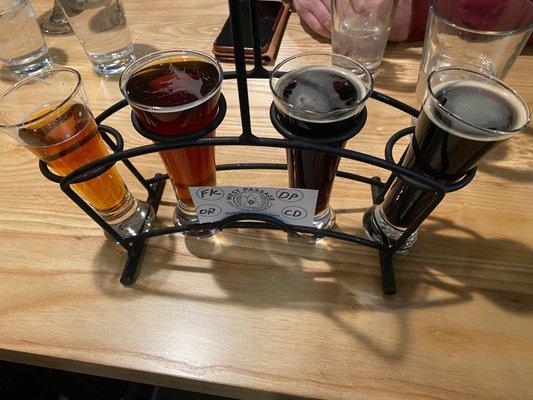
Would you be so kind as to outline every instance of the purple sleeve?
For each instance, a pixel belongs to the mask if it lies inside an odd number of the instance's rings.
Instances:
[[[435,7],[438,7],[440,14],[445,18],[456,24],[474,29],[498,31],[513,30],[523,28],[533,23],[533,7],[529,1],[523,0],[434,0]],[[423,40],[429,9],[429,0],[412,0],[412,14],[410,26],[410,30],[407,41],[414,41]],[[532,43],[531,36],[527,44]]]

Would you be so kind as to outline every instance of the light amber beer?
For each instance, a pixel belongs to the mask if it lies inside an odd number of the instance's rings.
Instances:
[[[56,67],[22,80],[0,95],[0,132],[6,133],[23,145],[51,168],[58,175],[65,176],[92,162],[108,156],[109,152],[99,132],[94,118],[89,109],[80,74],[73,69]],[[149,204],[135,199],[129,191],[114,165],[98,176],[87,181],[71,185],[72,189],[107,222],[114,231],[123,238],[128,238],[151,229],[155,215],[153,209]]]
[[[23,141],[28,149],[34,153],[59,175],[65,176],[88,163],[106,157],[109,153],[97,129],[97,125],[88,109],[79,103],[65,105],[50,113],[50,108],[43,108],[30,113],[27,120],[36,120],[38,121],[20,129],[19,136]],[[85,182],[72,185],[73,189],[81,196],[96,210],[106,214],[111,213],[121,208],[126,199],[128,192],[114,165],[110,169],[97,177]]]

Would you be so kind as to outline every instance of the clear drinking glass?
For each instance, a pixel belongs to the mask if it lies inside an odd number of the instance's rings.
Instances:
[[[332,0],[332,44],[333,52],[352,58],[363,65],[375,77],[378,72],[389,35],[392,19],[394,15],[398,0]]]
[[[455,66],[461,66],[482,71],[498,78],[504,79],[527,42],[533,28],[533,4],[531,0],[505,0],[491,1],[489,5],[485,0],[431,0],[429,16],[426,28],[426,33],[419,71],[416,92],[416,97],[418,104],[422,104],[425,95],[426,81],[430,72],[438,67]]]
[[[54,36],[67,34],[73,32],[68,22],[67,18],[58,2],[58,0],[54,0],[53,4],[53,8],[49,16],[46,14],[42,17],[43,19],[40,24],[41,30],[45,35],[50,35]]]
[[[132,44],[124,10],[121,0],[58,0],[62,7],[74,32],[78,38],[97,72],[104,74],[114,74],[122,72],[127,65],[135,59],[134,49]]]
[[[6,65],[9,71],[15,75],[21,77],[36,73],[51,66],[52,61],[48,53],[48,48],[41,32],[33,9],[28,0],[0,0],[0,58]]]
[[[120,79],[120,89],[138,118],[141,125],[147,130],[161,136],[174,137],[193,133],[209,124],[217,114],[223,75],[222,67],[215,59],[204,53],[188,50],[155,52],[138,59],[125,70]],[[198,223],[198,216],[188,187],[201,186],[216,186],[215,149],[211,145],[202,147],[191,147],[165,151],[159,153],[172,183],[178,202],[174,216],[175,225],[183,226]],[[216,229],[191,231],[183,234],[195,237],[202,237],[214,234]],[[216,133],[215,129],[206,136],[213,137]]]
[[[373,80],[371,74],[359,63],[342,55],[322,53],[306,53],[288,58],[277,65],[271,73],[270,84],[277,113],[292,134],[319,140],[333,147],[344,148],[347,140],[330,140],[353,127],[373,88]],[[330,203],[330,197],[336,172],[340,161],[339,157],[307,150],[287,149],[287,162],[290,187],[297,188],[318,190],[318,195],[313,226],[318,229],[331,229],[335,222],[335,215]]]
[[[463,177],[465,173],[485,158],[488,153],[505,141],[526,128],[530,120],[530,113],[526,102],[517,93],[493,76],[458,67],[450,67],[433,70],[427,80],[427,96],[422,107],[411,142],[403,158],[402,166],[426,175],[445,185],[453,183]],[[391,243],[395,242],[414,221],[420,218],[433,200],[432,193],[418,189],[400,178],[395,178],[387,192],[381,205],[371,207],[363,217],[364,228],[368,236],[378,242],[382,242],[384,237]],[[406,250],[416,243],[418,234],[416,230],[408,239],[401,250]]]
[[[0,130],[8,134],[27,148],[59,175],[64,176],[89,163],[107,156],[109,152],[98,131],[96,123],[89,109],[79,72],[69,68],[53,68],[38,75],[26,78],[13,86],[0,96]],[[72,188],[106,221],[123,237],[135,236],[138,232],[149,230],[153,223],[154,213],[151,206],[134,198],[123,181],[116,167],[113,166],[100,175],[85,182],[73,184]]]

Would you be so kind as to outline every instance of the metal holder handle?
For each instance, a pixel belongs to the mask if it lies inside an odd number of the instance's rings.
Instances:
[[[218,230],[233,228],[274,229],[292,233],[316,234],[370,247],[378,250],[381,269],[382,290],[386,294],[395,294],[396,288],[392,257],[439,203],[447,192],[456,191],[467,185],[474,177],[476,170],[472,169],[459,181],[449,186],[444,186],[427,176],[407,169],[396,163],[392,156],[393,146],[400,138],[413,133],[414,127],[405,128],[394,134],[387,143],[383,159],[360,152],[337,148],[307,140],[290,138],[290,132],[277,117],[272,104],[270,115],[273,126],[286,137],[277,139],[258,137],[252,132],[247,83],[247,78],[268,79],[270,75],[261,62],[256,1],[250,0],[250,16],[252,23],[254,54],[254,66],[250,71],[246,71],[239,7],[239,0],[229,0],[230,15],[234,42],[235,71],[224,73],[224,79],[237,79],[242,131],[240,136],[204,137],[223,122],[226,111],[226,101],[222,93],[219,102],[218,113],[209,125],[192,134],[176,137],[160,136],[142,128],[135,114],[131,113],[132,124],[138,133],[156,143],[125,150],[122,137],[118,131],[101,123],[107,118],[127,106],[127,100],[118,101],[95,118],[100,132],[113,154],[87,164],[64,177],[52,173],[43,161],[39,161],[40,170],[45,177],[59,184],[64,193],[70,198],[128,253],[120,280],[123,285],[133,285],[140,270],[140,261],[149,238],[169,234],[214,228]],[[379,243],[365,238],[335,230],[324,231],[314,228],[288,224],[267,215],[245,213],[234,215],[217,222],[158,228],[126,239],[117,234],[70,186],[75,183],[83,182],[98,176],[117,162],[122,162],[147,191],[147,202],[153,207],[156,215],[168,174],[157,174],[148,180],[132,165],[131,158],[167,150],[202,146],[248,146],[285,148],[316,151],[376,166],[391,172],[386,183],[378,177],[368,177],[342,171],[336,172],[339,177],[371,185],[373,204],[380,204],[386,191],[396,175],[416,188],[433,193],[433,200],[411,224],[397,241],[389,245]],[[287,170],[287,164],[263,163],[238,163],[217,165],[217,172],[244,169]],[[371,96],[374,99],[417,117],[419,112],[408,105],[374,90]],[[366,118],[366,109],[364,115],[353,129],[356,133],[363,128]]]

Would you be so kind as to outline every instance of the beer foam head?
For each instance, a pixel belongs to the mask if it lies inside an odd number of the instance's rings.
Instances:
[[[355,73],[341,67],[316,65],[297,68],[281,76],[276,83],[274,89],[276,107],[296,119],[316,123],[329,123],[348,118],[360,112],[371,89],[367,87]]]
[[[423,109],[431,120],[441,128],[455,135],[478,141],[493,141],[505,139],[524,129],[528,125],[530,117],[528,108],[523,99],[514,92],[504,86],[492,81],[460,80],[454,80],[435,85],[424,103]]]

